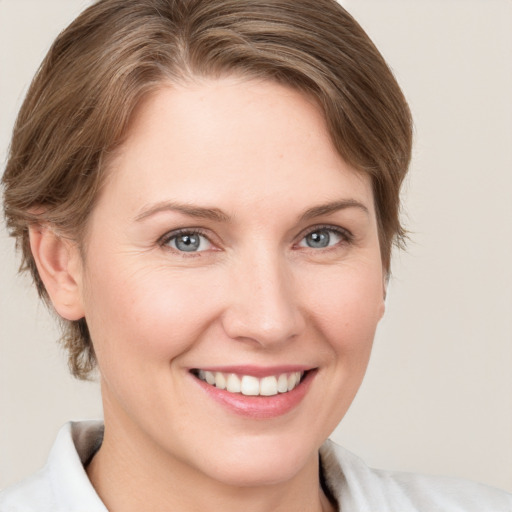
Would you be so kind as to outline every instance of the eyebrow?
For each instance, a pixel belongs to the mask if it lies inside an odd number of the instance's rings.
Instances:
[[[151,216],[161,212],[170,211],[178,212],[191,217],[210,220],[217,222],[229,222],[232,218],[220,209],[214,208],[202,207],[185,203],[181,203],[170,201],[164,201],[143,209],[143,211],[135,217],[135,221],[139,222]],[[302,222],[313,218],[331,214],[344,209],[353,208],[357,208],[369,215],[369,209],[362,203],[353,199],[343,199],[316,206],[308,209],[298,217]]]
[[[231,219],[228,215],[218,208],[212,208],[202,207],[185,203],[180,203],[169,201],[165,201],[144,209],[141,213],[136,216],[135,220],[139,222],[155,214],[166,211],[173,211],[181,213],[191,217],[210,220],[218,222],[227,222]]]
[[[345,199],[341,200],[335,201],[307,209],[300,217],[301,221],[308,220],[325,215],[329,215],[338,211],[350,208],[356,208],[361,210],[369,216],[369,211],[367,207],[362,203],[356,200],[352,199]]]

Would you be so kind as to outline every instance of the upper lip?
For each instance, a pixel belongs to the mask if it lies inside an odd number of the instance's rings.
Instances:
[[[260,378],[288,373],[299,372],[305,372],[315,368],[308,365],[300,365],[286,364],[288,365],[265,366],[245,365],[213,366],[200,366],[191,368],[191,371],[196,370],[200,370],[213,372],[219,372],[229,374],[248,375]]]

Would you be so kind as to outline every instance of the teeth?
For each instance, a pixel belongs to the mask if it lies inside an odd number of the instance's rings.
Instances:
[[[300,382],[304,372],[297,372],[285,373],[273,376],[267,376],[260,379],[256,377],[248,375],[225,374],[221,372],[215,372],[200,370],[197,373],[198,378],[220,389],[225,389],[229,392],[234,393],[240,393],[247,396],[273,396],[279,393],[285,393],[294,389]]]
[[[220,372],[216,372],[215,377],[215,385],[217,388],[224,389],[226,388],[226,379],[222,373]]]
[[[261,378],[260,387],[260,394],[264,396],[272,396],[277,394],[278,392],[277,380],[275,376],[264,377],[262,380]]]
[[[243,375],[241,382],[241,393],[248,396],[255,396],[259,395],[259,390],[260,386],[258,378],[251,376]]]
[[[288,391],[290,391],[296,386],[297,382],[297,375],[294,371],[294,373],[292,373],[288,376],[288,380],[287,385]]]
[[[286,374],[281,374],[277,380],[277,391],[280,393],[284,393],[288,391],[288,378]]]
[[[229,374],[226,385],[226,390],[232,393],[240,393],[241,391],[241,382],[239,378],[234,374]]]

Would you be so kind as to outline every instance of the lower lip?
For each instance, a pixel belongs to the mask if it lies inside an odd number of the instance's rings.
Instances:
[[[299,385],[291,391],[271,396],[246,396],[240,393],[231,393],[208,384],[194,376],[195,380],[208,395],[208,396],[228,409],[238,415],[256,419],[267,419],[281,416],[289,412],[298,406],[304,398],[316,374],[316,370],[310,370],[305,375]]]

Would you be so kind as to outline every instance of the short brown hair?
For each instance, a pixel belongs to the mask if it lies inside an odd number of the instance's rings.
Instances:
[[[8,227],[22,251],[22,269],[31,272],[40,295],[47,301],[48,296],[38,273],[29,245],[28,228],[31,224],[48,223],[79,242],[103,180],[108,153],[121,144],[134,110],[142,98],[165,82],[186,83],[196,76],[214,78],[229,74],[274,80],[300,90],[314,98],[322,109],[335,146],[345,161],[371,177],[378,220],[383,267],[389,271],[391,245],[402,240],[404,233],[399,220],[399,190],[410,161],[412,133],[412,123],[408,106],[396,81],[381,55],[356,21],[334,0],[100,0],[86,10],[56,39],[33,81],[15,124],[7,167],[3,176],[5,213]],[[94,352],[85,318],[75,322],[63,320],[63,342],[69,353],[70,368],[75,376],[85,379],[95,366]]]

